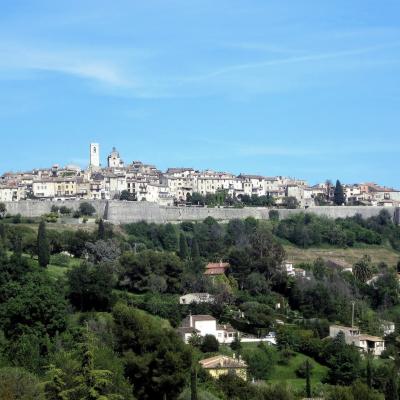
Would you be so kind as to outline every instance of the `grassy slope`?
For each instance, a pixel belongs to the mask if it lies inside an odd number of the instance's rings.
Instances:
[[[344,248],[327,247],[325,248],[321,247],[304,249],[296,247],[292,245],[284,245],[288,260],[295,262],[293,263],[307,262],[311,262],[319,257],[326,259],[341,260],[351,265],[352,265],[364,255],[366,254],[371,256],[373,263],[385,262],[390,266],[396,265],[400,257],[400,253],[387,247],[381,246],[371,246],[348,248],[342,249]]]
[[[322,382],[328,372],[328,368],[320,364],[313,359],[301,353],[295,353],[287,365],[275,364],[270,376],[267,381],[267,383],[277,384],[283,382],[297,391],[303,389],[305,386],[305,379],[298,378],[295,372],[300,365],[308,359],[313,366],[311,383],[313,387]],[[257,343],[242,343],[243,349],[257,349]],[[232,350],[226,346],[220,346],[220,353],[230,355],[232,355]]]
[[[304,362],[308,359],[313,366],[312,373],[312,377],[311,381],[313,386],[320,384],[326,375],[328,370],[328,368],[318,363],[314,360],[300,353],[296,353],[294,357],[292,357],[287,365],[281,365],[277,364],[274,368],[268,382],[273,383],[278,383],[283,382],[295,389],[301,389],[305,387],[305,379],[299,378],[297,377],[295,372],[298,367]]]

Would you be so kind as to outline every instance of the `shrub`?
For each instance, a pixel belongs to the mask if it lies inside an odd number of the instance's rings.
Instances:
[[[72,209],[65,206],[61,206],[59,210],[59,212],[63,215],[68,215],[72,213]]]
[[[298,378],[306,378],[307,372],[307,363],[305,360],[303,363],[299,365],[295,372]],[[310,361],[309,363],[309,366],[310,374],[312,374],[313,365]]]
[[[269,213],[269,219],[274,221],[278,221],[279,219],[279,212],[276,210],[270,210]]]
[[[21,214],[17,214],[13,216],[12,217],[12,223],[16,224],[20,224],[22,219]]]
[[[44,217],[46,221],[46,222],[51,223],[56,223],[58,218],[58,211],[57,213],[53,212],[50,213],[45,215],[44,216]]]
[[[79,209],[80,214],[84,216],[92,216],[96,211],[94,207],[89,203],[85,202],[80,204]]]
[[[215,337],[216,336],[210,335],[205,335],[203,341],[203,342],[201,345],[201,351],[205,353],[212,352],[217,352],[219,349],[219,343]]]

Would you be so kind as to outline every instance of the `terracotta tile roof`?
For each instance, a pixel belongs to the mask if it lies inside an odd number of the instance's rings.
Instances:
[[[364,334],[362,334],[358,336],[359,340],[365,340],[377,342],[382,342],[385,340],[381,337],[380,337]]]
[[[229,268],[230,264],[228,263],[218,262],[220,263],[210,263],[206,265],[206,269],[204,273],[206,275],[220,275],[224,274],[227,268]]]
[[[199,362],[203,368],[207,369],[226,368],[247,368],[247,365],[245,361],[238,359],[226,356],[220,355],[209,358],[199,361]]]
[[[233,332],[233,333],[237,332],[229,323],[227,324],[217,324],[217,330],[223,330],[227,332]]]

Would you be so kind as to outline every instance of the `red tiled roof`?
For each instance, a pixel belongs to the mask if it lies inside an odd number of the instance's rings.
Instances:
[[[206,269],[204,273],[206,275],[219,275],[224,274],[227,268],[229,268],[230,264],[229,263],[225,263],[219,262],[221,263],[210,263],[206,265]]]

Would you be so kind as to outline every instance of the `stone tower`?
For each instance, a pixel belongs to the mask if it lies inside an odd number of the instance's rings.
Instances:
[[[100,167],[100,151],[99,144],[97,143],[91,143],[90,146],[90,167],[91,169],[95,169]]]

